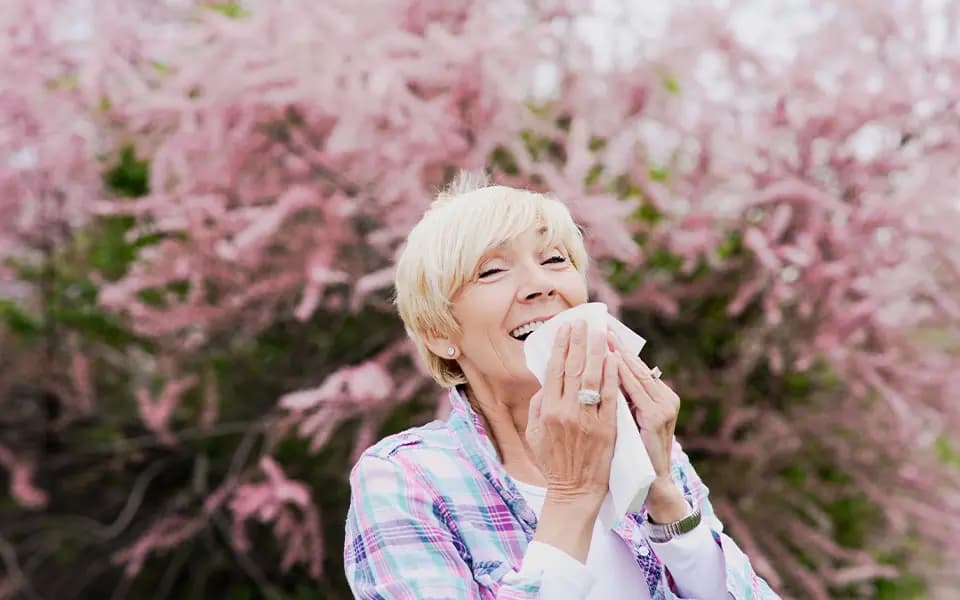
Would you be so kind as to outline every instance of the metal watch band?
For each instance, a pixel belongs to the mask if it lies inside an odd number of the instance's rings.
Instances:
[[[670,523],[660,524],[653,522],[648,513],[645,525],[647,530],[648,538],[651,542],[662,543],[689,532],[698,526],[701,520],[701,510],[699,505],[692,496],[685,496],[685,499],[691,508],[691,513],[682,519]]]

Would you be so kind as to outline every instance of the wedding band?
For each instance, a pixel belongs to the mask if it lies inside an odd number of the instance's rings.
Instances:
[[[580,389],[576,397],[581,405],[595,405],[600,404],[601,396],[599,391],[587,389]]]
[[[659,367],[654,366],[651,370],[651,375],[654,379],[658,379],[661,377],[662,373]]]

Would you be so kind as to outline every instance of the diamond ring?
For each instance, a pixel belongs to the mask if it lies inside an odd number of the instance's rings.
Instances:
[[[581,405],[595,405],[600,404],[601,396],[599,391],[587,389],[580,389],[577,394],[577,399]]]
[[[661,377],[662,373],[659,367],[654,366],[651,370],[651,377],[655,379],[659,379]]]

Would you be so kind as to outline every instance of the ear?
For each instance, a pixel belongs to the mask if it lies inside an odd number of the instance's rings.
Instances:
[[[443,337],[426,337],[425,343],[430,351],[437,356],[444,359],[456,359],[459,355],[459,349],[456,343],[451,339]],[[454,354],[451,356],[448,352],[448,348],[454,348]]]

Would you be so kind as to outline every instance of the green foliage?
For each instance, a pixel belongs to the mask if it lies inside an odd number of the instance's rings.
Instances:
[[[660,182],[662,183],[667,181],[669,177],[669,171],[665,168],[660,168],[652,167],[648,169],[648,177],[653,181]]]
[[[248,9],[244,8],[241,2],[231,1],[229,2],[221,2],[208,4],[207,7],[231,19],[238,19],[246,17],[252,14]]]
[[[122,197],[137,197],[146,195],[149,191],[149,162],[137,158],[134,146],[128,145],[121,149],[118,162],[104,174],[104,182],[111,191]]]
[[[491,158],[492,165],[508,175],[514,176],[519,174],[519,167],[512,153],[504,147],[499,146],[493,150]]]
[[[878,508],[863,496],[843,498],[828,503],[825,507],[831,519],[835,533],[834,538],[840,545],[852,548],[866,548],[874,523],[878,522],[882,517]],[[845,479],[845,475],[839,474]]]
[[[603,164],[595,163],[590,169],[587,173],[584,178],[584,186],[591,186],[599,180],[603,173]]]
[[[11,300],[5,299],[0,299],[0,317],[7,330],[11,332],[17,336],[26,340],[32,340],[38,338],[43,332],[44,328],[44,324],[41,318],[30,314],[24,309]]]
[[[941,460],[945,463],[960,468],[960,447],[956,446],[946,434],[942,434],[935,440],[935,446]]]
[[[665,72],[663,75],[662,82],[665,89],[670,93],[674,95],[678,95],[680,93],[681,89],[679,81],[676,76],[670,73]]]
[[[726,234],[724,239],[721,243],[717,250],[719,258],[728,259],[743,254],[742,239],[742,234],[738,231],[731,231]]]
[[[923,600],[928,597],[926,586],[920,578],[910,575],[905,575],[899,578],[890,580],[877,580],[874,585],[875,591],[874,600]]]

